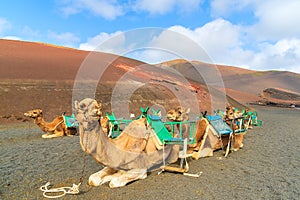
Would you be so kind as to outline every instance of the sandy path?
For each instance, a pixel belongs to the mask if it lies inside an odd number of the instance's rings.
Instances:
[[[194,178],[183,176],[179,174],[165,173],[158,175],[154,171],[144,180],[134,182],[123,188],[111,189],[106,185],[98,187],[91,187],[86,184],[88,176],[102,168],[88,155],[86,159],[85,178],[80,195],[68,195],[63,199],[201,199],[300,199],[300,139],[299,134],[300,110],[283,109],[279,108],[258,107],[259,116],[264,122],[264,126],[256,127],[248,132],[244,140],[244,149],[229,155],[226,159],[222,157],[223,151],[215,152],[214,157],[206,158],[190,162],[190,173],[204,172],[199,178]],[[74,182],[78,184],[83,165],[83,153],[80,146],[78,137],[68,137],[45,140],[41,138],[41,132],[34,124],[24,123],[25,124],[0,125],[0,193],[1,199],[43,199],[42,192],[37,188],[49,181],[56,186],[71,186]]]

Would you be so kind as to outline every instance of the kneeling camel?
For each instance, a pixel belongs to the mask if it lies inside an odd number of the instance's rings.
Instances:
[[[41,130],[47,134],[42,134],[42,138],[51,138],[60,137],[66,135],[66,136],[77,135],[77,130],[74,128],[67,128],[67,127],[64,121],[63,116],[59,116],[55,118],[52,122],[46,122],[43,116],[43,113],[41,109],[33,109],[35,110],[31,110],[24,113],[24,116],[34,119],[34,123],[38,125],[41,129]]]

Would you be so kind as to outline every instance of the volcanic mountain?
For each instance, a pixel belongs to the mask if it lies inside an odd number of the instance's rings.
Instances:
[[[205,79],[200,79],[196,75],[200,73],[195,70],[197,69],[201,69],[205,71],[206,68],[214,68],[220,72],[225,90],[227,95],[241,103],[246,104],[257,102],[261,104],[272,103],[281,105],[282,106],[288,105],[291,103],[300,104],[299,98],[297,96],[300,92],[300,74],[286,71],[258,71],[245,69],[232,66],[216,65],[209,64],[197,61],[188,62],[184,60],[174,60],[159,64],[159,65],[172,67],[189,79],[205,84]],[[272,90],[272,94],[268,95],[269,94]]]
[[[26,121],[22,114],[28,110],[39,108],[43,110],[46,120],[50,120],[54,117],[64,112],[72,114],[72,101],[87,97],[94,97],[103,104],[104,112],[116,111],[125,115],[118,114],[117,117],[129,117],[127,112],[139,113],[139,107],[147,107],[161,109],[164,115],[167,110],[181,104],[192,104],[196,99],[199,110],[211,110],[213,105],[222,107],[227,101],[240,107],[247,103],[265,99],[263,91],[269,87],[291,91],[299,93],[300,75],[288,72],[260,72],[233,67],[217,65],[218,70],[224,83],[224,87],[213,87],[205,82],[207,77],[202,77],[200,72],[195,73],[195,66],[201,69],[212,69],[212,65],[196,61],[189,62],[181,60],[176,60],[156,65],[152,65],[132,59],[116,55],[99,52],[92,52],[41,43],[9,40],[0,39],[0,121],[5,122]]]

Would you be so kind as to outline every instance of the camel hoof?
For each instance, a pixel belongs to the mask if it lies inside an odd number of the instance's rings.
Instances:
[[[49,138],[49,134],[44,134],[43,133],[42,138]]]
[[[213,151],[212,151],[206,156],[211,157],[213,156]]]
[[[138,180],[145,179],[147,176],[147,170],[145,169],[134,169],[132,170],[131,170],[113,177],[110,182],[109,185],[110,188],[114,188],[121,187],[125,186],[127,183]]]
[[[98,176],[94,176],[92,174],[89,178],[88,183],[90,186],[95,186],[96,187],[101,185],[102,179],[102,178]]]

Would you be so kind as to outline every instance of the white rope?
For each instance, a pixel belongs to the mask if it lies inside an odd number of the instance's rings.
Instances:
[[[165,159],[165,155],[164,142],[163,145],[163,165],[161,169],[158,173],[158,175],[162,173],[163,171],[164,173],[164,167],[166,166]]]
[[[79,187],[81,184],[80,182],[78,185],[74,184],[73,185],[72,187],[62,187],[58,188],[48,189],[48,187],[50,184],[50,182],[47,182],[46,184],[40,187],[40,190],[43,191],[43,196],[47,198],[59,198],[65,196],[67,194],[78,194],[79,192]],[[63,194],[55,195],[46,195],[49,193],[61,193]]]
[[[203,171],[199,172],[195,174],[187,173],[183,173],[183,175],[197,178],[200,177],[203,172],[201,172]]]

